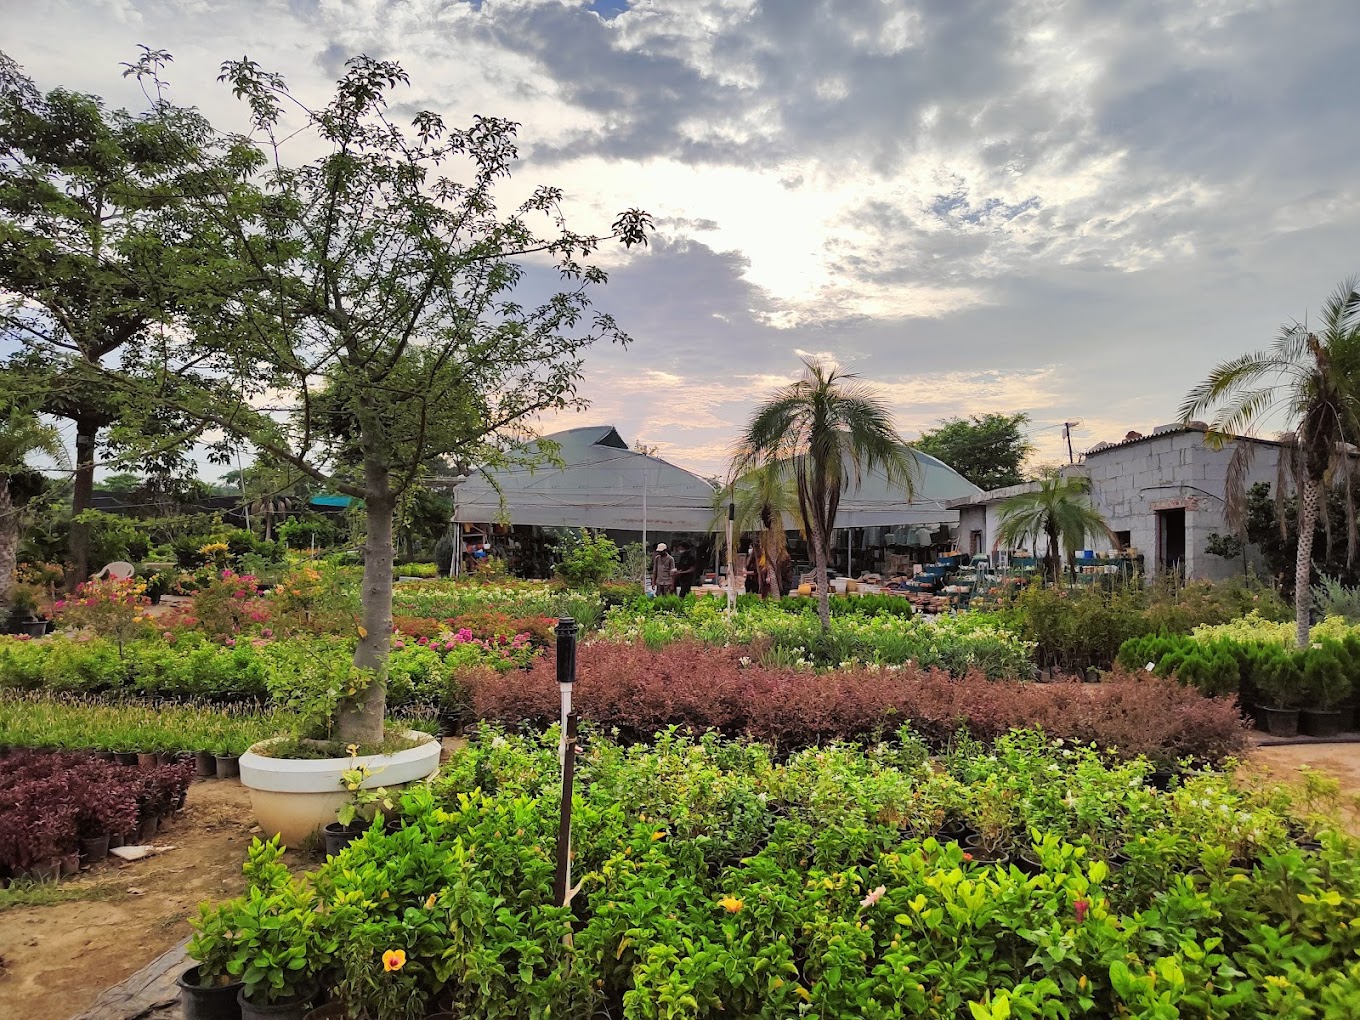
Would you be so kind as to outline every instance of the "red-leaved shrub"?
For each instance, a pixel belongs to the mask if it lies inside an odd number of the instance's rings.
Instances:
[[[1042,728],[1047,734],[1165,760],[1187,756],[1217,761],[1246,749],[1246,726],[1233,699],[1211,699],[1170,679],[1116,672],[1103,683],[993,681],[976,672],[956,678],[941,670],[853,668],[821,674],[766,668],[742,658],[742,650],[681,642],[653,651],[638,643],[595,642],[580,647],[573,703],[581,718],[644,736],[669,725],[753,737],[788,749],[833,739],[871,737],[908,723],[926,739],[940,746],[962,726],[979,739],[990,740],[1013,728]],[[528,669],[499,673],[481,666],[460,672],[477,717],[512,724],[547,725],[559,712],[554,658],[549,653]]]

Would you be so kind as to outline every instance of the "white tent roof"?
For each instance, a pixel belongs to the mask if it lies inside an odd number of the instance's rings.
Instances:
[[[858,487],[852,487],[842,495],[836,518],[836,528],[899,527],[957,525],[959,517],[958,510],[948,508],[952,501],[982,495],[982,490],[940,460],[909,447],[907,451],[916,461],[914,501],[907,503],[900,487],[890,485],[886,476],[878,470],[866,473]],[[790,520],[789,528],[797,526]]]
[[[707,531],[713,516],[713,488],[706,480],[666,461],[630,450],[615,428],[607,425],[572,429],[544,437],[558,445],[562,467],[546,464],[533,469],[517,468],[490,472],[504,494],[504,507],[500,495],[484,476],[471,478],[454,489],[455,522],[478,523],[500,520],[505,513],[512,524],[642,531]]]

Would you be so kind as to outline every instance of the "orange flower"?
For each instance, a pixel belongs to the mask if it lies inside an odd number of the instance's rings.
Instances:
[[[382,959],[385,972],[397,971],[403,968],[407,959],[404,950],[397,949],[384,952]]]
[[[740,912],[744,906],[744,902],[740,899],[729,895],[720,899],[718,903],[727,911],[734,914]]]

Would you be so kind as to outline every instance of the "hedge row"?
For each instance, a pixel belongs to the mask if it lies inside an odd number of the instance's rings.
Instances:
[[[825,674],[767,668],[743,658],[739,649],[712,648],[691,641],[653,650],[643,645],[597,642],[580,648],[573,704],[583,719],[643,736],[672,725],[764,740],[786,749],[837,739],[870,739],[908,723],[935,746],[945,746],[961,728],[988,742],[1012,729],[1039,728],[1049,734],[1166,761],[1186,756],[1217,761],[1246,749],[1246,730],[1234,700],[1209,698],[1172,680],[1117,671],[1101,684],[992,681],[974,671],[957,678],[936,669],[855,667]],[[553,657],[545,656],[527,670],[499,674],[481,667],[457,671],[456,679],[466,686],[476,716],[509,724],[545,725],[558,717],[559,696]]]

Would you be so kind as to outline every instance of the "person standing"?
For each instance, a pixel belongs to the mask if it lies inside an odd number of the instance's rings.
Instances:
[[[652,561],[651,580],[657,596],[673,594],[675,562],[668,552],[666,543],[659,543]]]
[[[749,594],[759,594],[758,567],[758,561],[756,552],[753,546],[748,545],[743,559],[744,583],[744,591]]]
[[[683,597],[689,594],[694,583],[697,565],[695,555],[687,542],[677,542],[677,553],[675,559],[674,584],[677,594]]]

